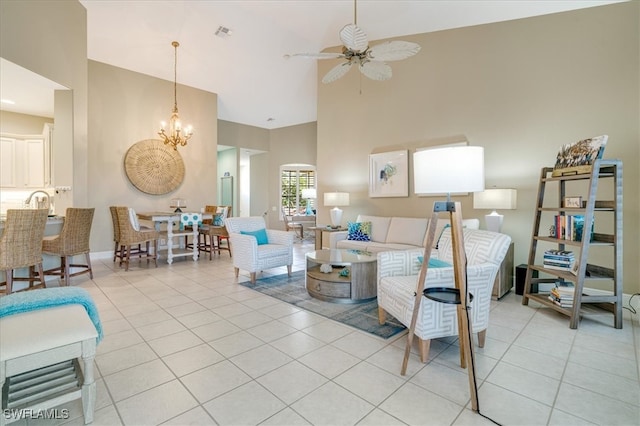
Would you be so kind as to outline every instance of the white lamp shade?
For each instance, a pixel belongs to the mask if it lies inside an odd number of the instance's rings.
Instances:
[[[316,194],[316,189],[314,188],[305,188],[301,190],[301,195],[303,199],[314,199],[317,197]]]
[[[414,153],[413,158],[414,180],[414,193],[419,194],[442,194],[480,191],[484,190],[484,147],[470,146],[456,146],[421,150]]]
[[[487,209],[496,210],[515,209],[517,202],[517,191],[514,189],[486,189],[485,191],[474,193],[473,204],[473,209]]]
[[[341,192],[331,192],[327,193],[324,193],[324,206],[348,206],[350,201],[349,198],[349,193]]]

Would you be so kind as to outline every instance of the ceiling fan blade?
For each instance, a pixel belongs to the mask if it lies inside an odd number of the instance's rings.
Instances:
[[[374,61],[393,61],[402,60],[417,54],[421,48],[419,44],[405,41],[391,41],[378,44],[373,46],[369,49],[368,54],[369,58]]]
[[[293,57],[295,56],[307,58],[320,59],[329,59],[344,58],[345,56],[344,54],[340,53],[297,53],[295,54],[285,55],[285,58]]]
[[[347,24],[340,32],[340,38],[345,47],[355,52],[361,52],[367,49],[368,45],[367,37],[363,30],[353,24]]]
[[[362,74],[369,78],[373,80],[381,81],[390,79],[392,76],[392,71],[391,67],[387,64],[383,62],[375,62],[367,61],[360,65],[359,68]]]
[[[350,69],[353,63],[349,61],[340,64],[331,69],[327,74],[323,77],[322,82],[326,84],[333,82],[337,80],[346,74]]]

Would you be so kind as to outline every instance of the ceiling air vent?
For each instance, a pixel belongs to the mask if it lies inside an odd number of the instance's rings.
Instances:
[[[231,36],[232,32],[229,28],[223,26],[219,26],[215,33],[215,35],[223,39],[228,37]]]

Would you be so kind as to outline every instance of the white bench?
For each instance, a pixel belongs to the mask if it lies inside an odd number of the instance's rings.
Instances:
[[[3,410],[0,416],[0,426],[19,420],[23,413],[39,413],[81,397],[85,424],[92,423],[96,396],[96,386],[93,371],[93,365],[96,349],[98,334],[84,307],[78,304],[69,304],[11,315],[0,318],[0,385],[4,391],[4,384],[8,379],[11,388],[11,379],[26,372],[52,366],[63,362],[82,358],[83,364],[81,375],[84,379],[80,387],[77,382],[72,386],[59,384],[63,379],[54,379],[49,381],[49,390],[41,390],[48,384],[38,384],[38,391],[27,391],[23,393],[33,394],[40,392],[48,397],[38,398],[7,409],[5,395],[3,395]]]

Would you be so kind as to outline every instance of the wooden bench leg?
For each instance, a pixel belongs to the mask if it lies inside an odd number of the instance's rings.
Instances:
[[[93,422],[93,417],[95,408],[96,396],[96,385],[94,375],[94,361],[96,350],[96,345],[95,338],[91,340],[82,342],[82,353],[84,382],[81,391],[82,404],[85,424],[89,424]]]

